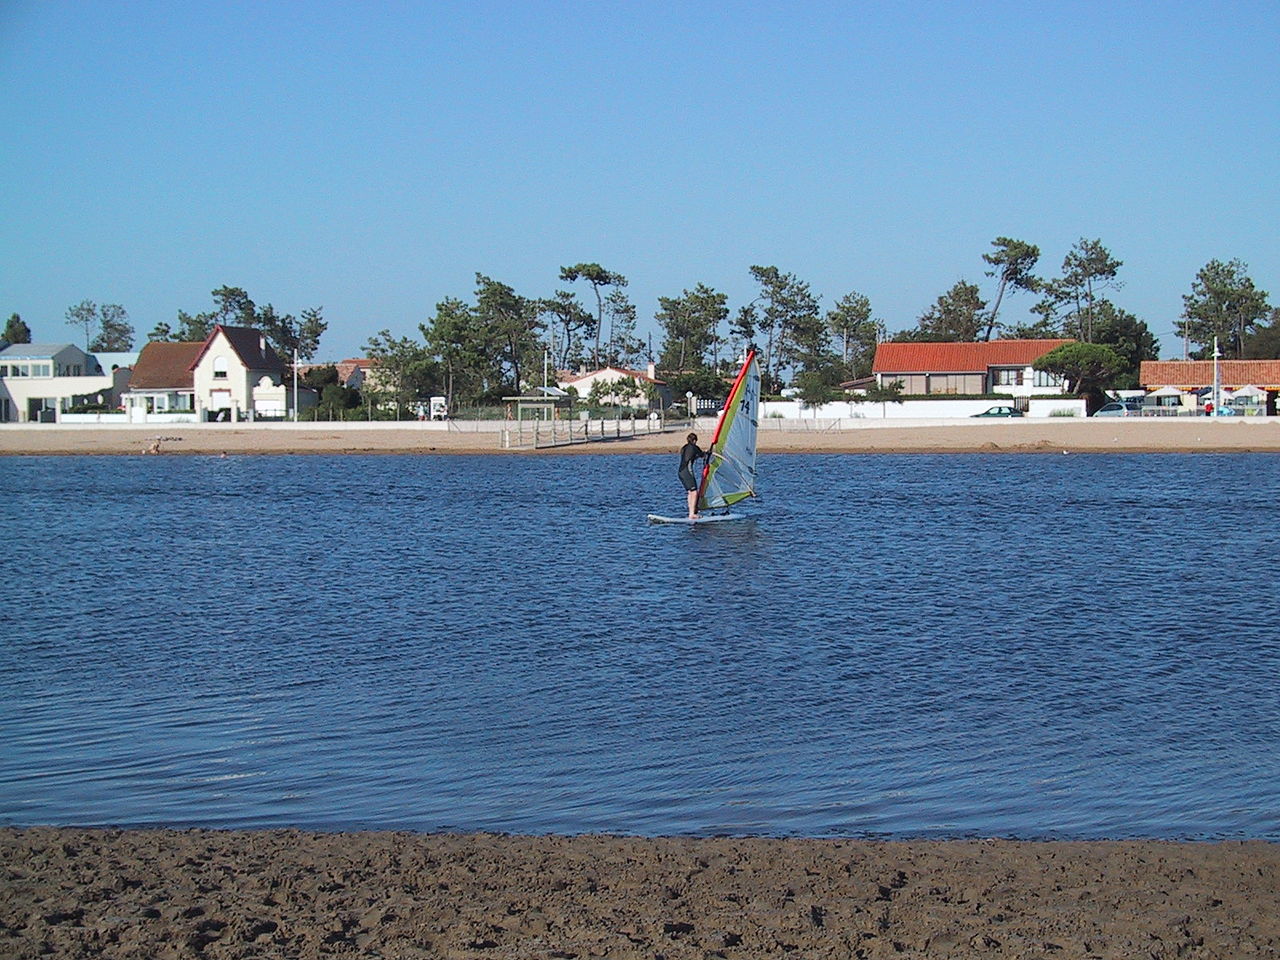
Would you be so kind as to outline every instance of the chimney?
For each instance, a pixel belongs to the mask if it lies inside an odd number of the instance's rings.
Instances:
[[[266,345],[265,336],[260,334],[260,352],[265,356]]]
[[[652,380],[656,380],[656,365],[651,359],[647,366],[647,376]]]

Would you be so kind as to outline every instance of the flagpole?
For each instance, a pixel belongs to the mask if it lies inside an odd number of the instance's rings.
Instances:
[[[1221,386],[1220,359],[1221,355],[1217,336],[1214,337],[1214,375],[1212,395],[1213,399],[1213,416],[1221,416]]]

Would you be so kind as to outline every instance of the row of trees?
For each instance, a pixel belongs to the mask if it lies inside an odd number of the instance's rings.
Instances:
[[[627,294],[627,277],[596,263],[578,263],[560,268],[562,288],[540,298],[523,295],[508,285],[478,272],[472,298],[447,297],[419,327],[420,338],[394,337],[385,328],[367,342],[367,355],[378,365],[380,386],[403,408],[428,395],[444,393],[452,405],[494,398],[539,382],[540,371],[606,366],[636,367],[652,357],[675,393],[714,396],[723,391],[723,377],[748,345],[760,352],[766,392],[791,382],[805,399],[817,402],[834,394],[839,383],[869,375],[877,344],[886,338],[885,324],[874,316],[868,296],[851,290],[824,310],[807,282],[775,266],[753,265],[748,269],[757,291],[750,301],[732,310],[725,294],[701,282],[673,297],[659,297],[654,318],[662,334],[657,351],[637,335],[637,311]],[[998,337],[1071,339],[1108,350],[1117,359],[1089,350],[1091,368],[1105,368],[1109,386],[1134,386],[1140,361],[1158,358],[1158,343],[1145,322],[1116,304],[1110,296],[1122,288],[1121,263],[1099,240],[1082,238],[1066,254],[1056,275],[1039,275],[1040,248],[1022,240],[998,236],[981,258],[988,289],[962,278],[925,310],[912,328],[896,333],[894,340],[975,341]],[[1210,355],[1216,337],[1225,357],[1280,357],[1280,317],[1239,260],[1212,260],[1196,274],[1176,328],[1200,358]],[[177,312],[176,328],[162,322],[149,333],[148,340],[202,341],[217,323],[259,328],[283,359],[312,360],[327,326],[320,307],[305,309],[299,317],[256,305],[243,288],[224,286],[212,291],[212,309],[198,313]],[[67,322],[81,327],[90,350],[131,350],[134,334],[123,306],[85,301],[67,310]],[[1007,320],[1007,304],[1016,296],[1035,296],[1024,321]],[[15,313],[5,331],[9,342],[29,341],[30,332]]]
[[[768,389],[778,389],[791,374],[810,387],[833,391],[852,369],[869,366],[883,325],[872,320],[869,299],[851,292],[824,314],[808,284],[774,266],[751,266],[751,275],[760,289],[756,298],[731,313],[727,295],[701,283],[675,297],[659,297],[655,318],[663,335],[657,352],[636,335],[637,310],[626,294],[627,277],[594,262],[561,267],[560,281],[587,284],[596,309],[586,308],[574,289],[560,289],[545,297],[525,297],[508,285],[478,272],[472,299],[448,298],[437,304],[434,316],[419,325],[420,338],[394,336],[384,329],[368,341],[365,352],[378,368],[380,384],[403,409],[421,397],[440,392],[455,404],[490,400],[539,381],[539,371],[553,381],[554,371],[606,366],[637,367],[652,357],[675,393],[713,397],[723,392],[723,377],[747,345],[758,348]]]
[[[304,309],[299,317],[278,311],[269,303],[261,307],[255,304],[244,289],[225,285],[211,292],[214,303],[211,310],[193,314],[178,310],[176,329],[161,321],[148,335],[148,341],[193,342],[205,340],[217,324],[258,329],[282,360],[290,363],[295,355],[304,362],[314,358],[321,338],[327,328],[322,306]]]
[[[66,321],[83,329],[86,350],[90,352],[132,351],[134,340],[134,330],[128,322],[128,315],[123,306],[116,304],[97,304],[87,299],[67,310]],[[17,313],[12,313],[8,320],[1,336],[9,344],[28,344],[32,342],[30,328]]]
[[[725,294],[702,282],[674,297],[659,297],[655,319],[663,337],[656,352],[636,338],[636,309],[626,295],[626,277],[593,262],[562,267],[561,281],[589,283],[595,309],[586,309],[573,289],[561,289],[546,297],[526,297],[500,281],[479,273],[471,300],[452,297],[437,304],[434,316],[418,326],[421,338],[394,337],[385,329],[367,343],[368,356],[377,362],[385,385],[403,406],[428,393],[444,393],[452,403],[492,398],[538,381],[537,370],[636,365],[651,356],[674,392],[713,396],[723,391],[723,378],[748,344],[760,352],[765,391],[775,391],[789,381],[805,399],[817,402],[834,395],[839,383],[869,375],[877,344],[885,339],[885,329],[864,293],[849,291],[825,310],[807,282],[774,266],[754,265],[749,268],[758,293],[734,311]],[[1037,275],[1040,248],[1021,240],[1000,236],[982,256],[990,301],[977,284],[961,279],[894,340],[975,341],[998,337],[1072,339],[1104,350],[1067,351],[1077,358],[1068,379],[1076,385],[1096,382],[1095,370],[1104,369],[1108,387],[1135,387],[1140,362],[1158,357],[1158,342],[1145,322],[1111,301],[1110,294],[1124,286],[1118,275],[1123,264],[1099,240],[1082,238],[1066,255],[1056,276]],[[1239,260],[1212,261],[1197,274],[1176,329],[1205,356],[1217,335],[1226,356],[1279,356],[1280,320]],[[1002,312],[1015,295],[1035,295],[1027,321],[1010,322]]]

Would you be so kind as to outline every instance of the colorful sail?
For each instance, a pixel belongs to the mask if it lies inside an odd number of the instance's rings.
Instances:
[[[755,352],[751,351],[747,356],[730,392],[716,427],[710,448],[710,456],[704,469],[699,490],[698,505],[699,510],[728,507],[755,494],[756,480],[756,449],[760,394],[760,371]]]

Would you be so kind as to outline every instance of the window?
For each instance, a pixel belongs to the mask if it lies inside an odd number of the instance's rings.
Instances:
[[[1063,378],[1059,375],[1043,371],[1035,371],[1034,385],[1038,387],[1063,387]]]
[[[228,373],[228,360],[224,357],[215,357],[213,361],[213,378],[219,380],[227,379]]]
[[[1023,384],[1024,372],[1022,368],[997,368],[993,371],[995,375],[994,384],[1004,386],[1019,386]]]
[[[985,392],[984,383],[985,378],[980,374],[928,374],[927,379],[927,394],[980,394]]]

